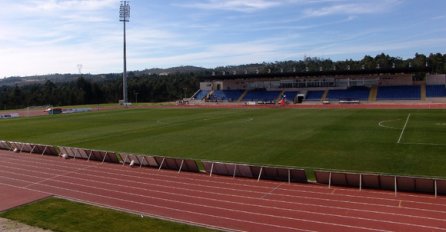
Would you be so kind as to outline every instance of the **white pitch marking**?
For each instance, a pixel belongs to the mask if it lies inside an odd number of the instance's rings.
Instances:
[[[161,120],[156,120],[156,124],[164,125],[168,125],[170,123],[166,122],[165,122]]]
[[[254,119],[254,118],[250,118],[245,121],[248,122],[255,120]]]
[[[401,140],[407,125],[410,117],[411,116],[410,112],[407,117],[406,121],[402,130],[399,138],[397,142],[397,144],[399,144]]]
[[[400,144],[409,145],[417,145],[432,146],[446,146],[446,144],[442,144],[428,143],[402,143]]]
[[[398,129],[398,130],[402,128],[397,128],[383,125],[384,123],[396,121],[400,121],[402,119],[395,119],[393,120],[388,120],[380,121],[378,124],[380,127],[392,129]]]

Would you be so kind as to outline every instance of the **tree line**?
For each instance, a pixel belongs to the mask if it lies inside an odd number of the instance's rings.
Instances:
[[[427,64],[434,73],[446,73],[446,54],[437,53],[427,56],[417,53],[413,58],[405,59],[390,56],[383,53],[374,57],[366,56],[360,60],[331,61],[330,59],[312,58],[310,57],[300,61],[289,61],[233,66],[218,67],[214,69],[199,69],[194,72],[189,69],[176,68],[174,73],[170,73],[166,76],[137,71],[128,73],[128,88],[129,102],[161,102],[177,100],[186,97],[191,97],[199,88],[199,81],[212,79],[211,72],[227,72],[229,76],[234,71],[240,74],[244,72],[254,73],[277,72],[295,70],[299,72],[306,70],[322,70],[344,69],[348,67],[352,70],[377,68],[378,64],[381,68],[400,67],[423,67]],[[111,103],[117,103],[122,97],[122,74],[108,74],[101,78],[89,78],[89,76],[80,76],[76,81],[56,82],[49,80],[43,83],[25,85],[5,86],[0,86],[0,109],[14,109],[32,106],[52,105],[54,106]]]
[[[114,75],[117,77],[110,80],[98,81],[92,81],[82,77],[79,78],[75,81],[63,83],[55,83],[48,81],[42,84],[36,84],[20,86],[4,86],[0,87],[0,109],[4,110],[47,105],[57,106],[70,105],[98,104],[105,103],[117,103],[122,97],[122,82],[121,75]],[[192,75],[180,75],[163,77],[155,76],[150,77],[146,76],[137,76],[129,75],[128,84],[128,91],[129,99],[132,103],[136,101],[143,102],[162,102],[174,100],[192,96],[194,92],[198,90],[199,86],[199,80]]]

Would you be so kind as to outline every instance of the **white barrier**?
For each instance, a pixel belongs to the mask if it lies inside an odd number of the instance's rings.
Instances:
[[[0,119],[4,119],[15,118],[17,118],[21,116],[17,113],[10,113],[6,114],[0,114]]]

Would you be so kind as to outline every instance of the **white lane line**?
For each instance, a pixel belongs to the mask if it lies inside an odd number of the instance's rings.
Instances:
[[[221,176],[216,176],[212,178],[213,180],[210,179],[196,178],[200,176],[195,173],[189,173],[183,172],[181,177],[177,175],[166,175],[170,172],[163,170],[163,174],[156,172],[152,172],[152,169],[125,169],[112,167],[113,164],[104,163],[100,165],[102,169],[113,171],[114,173],[108,172],[108,174],[119,176],[124,176],[145,179],[134,175],[144,175],[149,174],[152,176],[157,176],[171,179],[173,180],[165,180],[179,184],[183,184],[185,180],[191,180],[195,182],[212,183],[221,185],[223,184],[232,186],[256,188],[257,189],[269,189],[273,186],[266,186],[263,184],[274,184],[270,182],[262,182],[262,185],[259,185],[259,182],[254,182],[247,179],[237,179],[237,182],[231,181],[227,181],[228,178]],[[391,193],[369,190],[371,192],[377,195],[382,195],[387,198],[379,197],[369,197],[345,194],[336,194],[346,197],[357,198],[378,199],[390,201],[394,199],[394,194]],[[324,192],[320,192],[321,189],[326,190],[326,187],[312,186],[305,186],[305,189],[316,190],[317,192],[306,190],[301,190],[282,188],[280,189],[289,192],[304,192],[322,194],[327,194]],[[55,160],[48,161],[44,164],[52,163],[59,167],[72,167],[75,163],[61,162]],[[40,155],[39,157],[28,156],[27,162],[32,163],[42,164]],[[430,199],[439,199],[432,196],[424,196],[420,195],[406,194],[408,196],[421,199],[421,200]],[[229,189],[240,192],[254,192],[247,190],[241,190],[240,188],[218,187],[213,186],[212,188]],[[340,190],[351,192],[356,195],[358,191],[348,188],[336,187]],[[430,203],[415,201],[418,203],[433,205],[436,203]],[[30,158],[40,162],[28,161]],[[301,187],[297,183],[293,186]],[[122,174],[124,173],[127,173],[131,175]],[[391,195],[391,199],[387,197]],[[8,158],[12,159],[10,155]],[[47,158],[53,158],[52,156]],[[24,160],[20,160],[22,163]],[[241,181],[244,184],[240,184]],[[228,180],[233,180],[232,178]]]
[[[265,207],[258,205],[249,204],[230,201],[225,200],[221,200],[211,199],[203,197],[192,197],[197,198],[201,200],[208,200],[236,204],[247,206],[261,207],[269,209],[276,209],[290,211],[294,211],[319,215],[345,218],[352,219],[366,220],[370,221],[386,223],[394,224],[411,226],[427,228],[431,228],[430,226],[426,226],[399,222],[388,221],[376,219],[372,219],[357,217],[349,217],[330,214],[324,213],[320,213],[303,210],[297,210],[285,209],[274,207]],[[109,185],[119,187],[132,188],[141,190],[146,191],[156,192],[164,194],[176,195],[181,196],[187,196],[191,197],[192,196],[181,194],[175,194],[167,192],[162,191],[158,191],[134,187],[132,187],[125,185],[121,185],[115,184],[105,183],[98,181],[87,180],[80,178],[74,178],[79,180],[83,181]],[[114,190],[110,190],[106,188],[93,187],[89,185],[79,184],[75,184],[71,182],[64,181],[58,180],[53,180],[53,181],[62,183],[66,183],[80,186],[89,188],[93,188],[106,191],[110,191],[119,193],[123,193],[125,192]],[[24,176],[34,177],[33,176],[24,174],[17,174],[14,172],[10,172],[8,173]],[[139,197],[145,197],[145,195],[129,193],[126,194],[133,195]],[[174,201],[176,200],[171,200],[160,198],[166,201]],[[211,208],[220,208],[218,207],[214,207],[208,206]],[[247,213],[251,213],[248,211],[241,211]],[[261,214],[264,216],[268,216],[268,214]],[[225,207],[220,209],[226,209]],[[438,227],[432,227],[436,229]],[[73,178],[75,177],[71,177],[69,178]]]
[[[123,177],[123,179],[134,178],[144,180],[160,181],[175,184],[173,185],[184,184],[180,181],[162,180],[156,178],[135,176],[133,175],[120,174],[109,172],[99,171],[95,171],[90,169],[89,171],[95,173],[102,174],[115,175],[113,176]],[[209,186],[201,184],[193,184],[191,183],[187,185],[193,185],[197,187],[211,188],[225,190],[229,190],[237,192],[252,193],[262,193],[262,192],[250,190],[244,190],[236,189],[225,187],[221,187]],[[398,200],[378,197],[372,197],[342,194],[338,196],[344,197],[364,199],[368,199],[379,200],[390,202],[398,202]],[[347,200],[337,200],[337,202],[341,202],[360,205],[373,205],[383,207],[394,208],[394,206],[389,205],[385,204],[367,203],[353,201]],[[284,190],[289,191],[301,193],[310,193],[322,195],[331,195],[328,193],[323,193],[311,191],[301,190]],[[300,196],[297,198],[303,199],[302,198],[323,201],[327,201],[329,202],[333,200],[323,198],[313,197],[308,197]],[[405,200],[407,202],[411,202],[418,203],[426,205],[430,205],[437,206],[442,204],[429,203],[425,202]],[[283,197],[292,198],[296,198],[295,194],[291,195],[287,194],[275,194],[276,196]],[[426,209],[414,208],[415,210],[424,211],[431,211]],[[50,170],[59,171],[58,169],[50,168],[44,168]],[[155,176],[163,177],[167,177],[159,174]],[[108,169],[101,166],[99,166],[103,169]],[[29,162],[32,163],[40,163],[38,162]],[[19,161],[23,163],[23,159]],[[55,165],[60,167],[62,165]],[[117,170],[115,169],[109,169],[112,170]],[[251,185],[247,187],[252,187]]]
[[[224,208],[220,207],[211,207],[207,205],[197,204],[192,203],[173,200],[169,200],[162,198],[146,196],[119,191],[78,184],[68,183],[69,184],[91,188],[105,191],[137,196],[156,200],[173,202],[179,204],[184,204],[194,206],[199,206],[204,208],[208,208],[215,209],[232,212],[236,212],[255,215],[260,216],[271,217],[279,219],[285,219],[311,223],[320,224],[331,226],[336,226],[348,228],[368,230],[371,231],[387,231],[389,230],[376,229],[358,226],[354,226],[310,220],[305,219],[291,218],[279,216],[269,215],[241,210],[229,209]],[[207,213],[202,213],[174,208],[156,205],[152,203],[150,204],[119,198],[92,193],[84,191],[78,190],[55,186],[43,183],[38,184],[43,187],[46,186],[52,188],[60,189],[66,191],[90,195],[101,198],[105,198],[115,200],[132,203],[133,204],[143,205],[148,207],[152,207],[165,209],[177,211],[184,213],[189,213],[198,215],[202,215],[215,218],[231,220],[247,223],[261,225],[279,228],[284,229],[300,231],[309,231],[291,227],[283,226],[258,222],[225,217],[214,215]],[[2,176],[1,178],[9,179],[13,180],[24,181],[19,179]],[[61,182],[63,181],[52,180],[57,182]],[[29,182],[28,180],[23,182]]]
[[[101,174],[106,174],[134,178],[145,180],[148,178],[155,181],[160,181],[159,179],[147,177],[134,176],[140,174],[144,175],[148,172],[129,172],[135,169],[129,169],[125,170],[121,169],[108,168],[102,165],[101,164],[101,169],[115,171],[114,173],[112,172],[95,171],[90,169],[90,172]],[[170,176],[163,175],[156,173],[148,173],[152,176],[158,176],[164,178],[168,178],[177,180],[179,181],[165,180],[161,180],[163,181],[175,184],[184,184],[184,179],[189,179],[195,181],[202,181],[198,178],[181,178],[177,176],[174,177]],[[262,193],[258,191],[246,190],[242,190],[239,188],[221,187],[202,185],[204,184],[195,184],[195,186],[200,187],[219,189],[237,191],[235,192],[258,193]],[[393,199],[378,197],[371,197],[354,195],[344,194],[340,194],[339,196],[352,198],[369,199],[376,199],[386,201],[398,201]],[[240,185],[233,182],[229,182],[221,183],[222,182],[204,180],[203,182],[208,182],[213,183],[233,185],[245,187],[252,187],[259,188],[270,189],[269,187],[265,187],[254,185],[245,185],[247,184]],[[305,190],[296,190],[282,189],[289,192],[313,193],[321,195],[329,195],[324,192],[317,192]],[[411,202],[418,203],[426,205],[442,205],[440,204],[432,203],[416,201],[408,200],[404,200],[407,202]],[[291,195],[279,194],[275,195],[288,197],[295,198],[295,194]],[[423,200],[428,199],[432,199],[432,197],[425,197],[415,196]],[[60,165],[62,163],[58,162],[51,162],[56,163],[60,164],[54,166],[65,167],[68,165]],[[42,165],[42,162],[35,162],[26,160],[29,163],[36,163]],[[128,175],[120,173],[116,173],[116,171],[121,172],[129,173],[134,175]],[[23,163],[24,160],[14,159],[9,157],[9,159],[17,160]],[[347,201],[343,201],[346,202],[361,204],[355,202]],[[40,157],[35,157],[37,158],[33,160],[40,160]],[[390,207],[392,206],[380,204],[383,206]],[[65,162],[62,164],[71,164]]]
[[[169,217],[163,216],[158,215],[145,212],[132,210],[125,208],[117,207],[100,203],[89,201],[73,198],[66,196],[55,195],[52,193],[45,191],[35,189],[31,189],[20,186],[12,185],[13,184],[0,183],[0,185],[8,186],[35,192],[40,193],[67,200],[80,203],[92,205],[104,208],[111,209],[137,215],[142,215],[148,217],[160,219],[173,222],[185,224],[202,227],[215,230],[227,231],[231,231],[244,232],[241,230],[232,229],[219,226],[214,226],[206,224],[199,223],[191,221],[177,219]],[[24,182],[26,181],[21,181]]]
[[[86,167],[76,169],[72,171],[65,172],[65,173],[57,175],[41,180],[28,185],[23,187],[26,188],[31,187],[31,186],[39,184],[43,182],[55,179],[61,177],[66,176],[70,174],[79,173],[77,172],[85,170],[89,168],[90,168],[90,166],[86,166]],[[53,174],[51,173],[46,173],[49,174]]]
[[[111,175],[120,177],[124,179],[139,179],[145,181],[149,180],[153,181],[157,181],[165,183],[171,183],[174,185],[185,185],[181,181],[163,180],[156,178],[151,178],[150,176],[144,177],[122,174],[118,174],[110,172],[99,171],[89,170],[89,172],[96,173],[100,175],[107,174],[109,178]],[[261,194],[265,192],[260,191],[246,190],[242,190],[233,188],[223,187],[210,186],[202,184],[187,183],[188,186],[194,186],[198,188],[207,188],[205,189],[212,188],[218,190],[227,190],[244,193],[250,193]],[[399,202],[396,200],[383,198],[362,196],[344,195],[348,197],[362,199],[366,199],[381,200],[389,202]],[[393,207],[386,204],[372,204],[352,201],[346,200],[336,200],[340,202],[355,204],[371,205],[387,207]],[[331,193],[321,193],[312,191],[300,190],[293,190],[293,192],[302,193],[306,193],[324,195],[331,196]],[[323,201],[332,201],[329,199],[322,198],[316,197],[310,197],[298,196],[301,198],[311,199]],[[295,198],[295,195],[281,194],[275,194],[275,196],[284,197],[288,197]],[[46,169],[55,171],[59,171],[58,169],[50,168],[44,168]],[[32,168],[33,166],[22,164],[23,165],[28,166]],[[156,175],[162,177],[162,175]],[[154,182],[150,182],[151,185]]]
[[[102,178],[109,181],[126,182],[131,183],[130,187],[127,185],[124,186],[113,183],[109,183],[98,181],[94,181],[78,177],[66,177],[68,178],[97,183],[136,189],[137,190],[152,191],[169,194],[177,191],[156,191],[151,188],[151,189],[136,187],[132,187],[134,184],[155,186],[158,187],[162,187],[170,189],[202,193],[209,194],[213,194],[223,196],[255,200],[260,198],[254,197],[242,196],[238,195],[230,194],[217,193],[199,190],[191,189],[184,188],[172,187],[166,185],[162,185],[150,183],[143,183],[115,178],[109,177],[106,178],[98,176],[96,177]],[[342,207],[329,206],[322,204],[321,205],[308,203],[293,202],[277,200],[273,200],[265,199],[263,200],[272,203],[284,203],[294,205],[299,205],[316,207],[329,208],[340,210],[347,210],[359,212],[371,213],[389,215],[404,217],[415,218],[427,219],[432,220],[445,221],[444,219],[440,219],[436,218],[419,216],[414,215],[402,214],[369,210],[365,210]],[[337,200],[328,200],[316,198],[318,200],[333,202],[342,202]],[[29,172],[41,173],[45,174],[47,172],[35,171],[31,171]],[[296,209],[284,208],[279,208],[277,209],[290,210],[294,210]],[[375,206],[374,204],[360,203],[369,206]],[[302,197],[298,197],[304,199],[309,199],[309,197]],[[216,200],[213,198],[207,198],[205,199]],[[19,168],[10,168],[15,170]],[[386,207],[392,208],[392,206],[388,206]],[[445,212],[439,211],[443,214]],[[276,207],[269,207],[272,208],[278,208]],[[183,193],[181,196],[185,196]]]
[[[264,199],[269,195],[270,195],[275,191],[282,185],[284,184],[282,183],[278,185],[269,192],[265,193],[261,198],[260,196],[260,199]]]
[[[95,171],[91,169],[89,171],[94,173],[103,174],[115,175],[115,176],[136,178],[138,179],[145,180],[149,178],[152,180],[161,181],[159,179],[148,177],[142,177],[136,175],[143,175],[150,174],[150,176],[156,176],[164,178],[175,179],[173,180],[161,180],[176,184],[184,184],[184,180],[191,180],[195,182],[200,182],[219,184],[225,184],[240,187],[247,187],[265,189],[270,189],[270,187],[260,186],[257,184],[252,185],[244,184],[238,184],[235,182],[225,182],[222,176],[222,181],[217,181],[203,180],[202,178],[178,177],[178,175],[173,176],[169,175],[168,171],[162,174],[150,172],[152,169],[146,169],[142,172],[134,172],[138,169],[127,169],[111,168],[111,165],[105,166],[102,164],[99,166],[103,169],[114,171],[114,172]],[[388,196],[392,195],[392,198],[375,197],[344,194],[340,194],[338,196],[365,199],[376,199],[389,202],[392,201],[398,202],[393,198],[393,194],[389,194],[380,193],[380,195]],[[262,193],[258,191],[248,190],[242,190],[239,188],[223,187],[209,186],[201,184],[195,184],[197,187],[202,187],[229,190],[240,192],[255,193]],[[288,192],[314,193],[321,195],[329,195],[328,193],[316,191],[289,189],[281,189]],[[17,161],[37,164],[41,166],[45,164],[49,166],[48,162],[37,162],[26,160],[17,159],[17,158],[9,156],[8,159],[17,160]],[[70,165],[74,165],[74,163],[64,162],[50,162],[58,164],[53,166],[66,168]],[[437,200],[437,198],[427,196],[423,197],[418,195],[406,195],[409,196],[418,198],[422,200],[431,199]],[[428,205],[442,205],[442,204],[405,200],[407,202],[413,202]],[[34,160],[41,160],[39,155],[39,157],[32,158]],[[321,190],[321,188],[314,187],[313,189]],[[279,195],[280,196],[291,196],[289,195]],[[133,175],[122,174],[127,173],[131,174]],[[193,176],[197,174],[189,174]],[[32,156],[28,156],[29,159]],[[54,170],[58,169],[51,169]]]
[[[68,191],[68,192],[84,194],[89,195],[102,199],[102,198],[114,200],[132,204],[141,205],[149,208],[153,207],[154,208],[164,209],[179,212],[183,214],[188,213],[193,214],[201,216],[210,217],[245,223],[259,225],[276,227],[284,229],[288,229],[292,230],[310,232],[310,230],[306,230],[287,227],[281,226],[275,226],[268,224],[257,222],[226,217],[213,215],[206,213],[202,213],[185,210],[178,209],[169,207],[160,206],[152,204],[148,204],[125,199],[112,197],[103,195],[76,190],[70,189],[54,186],[44,184],[40,184],[40,185],[62,190],[63,191]],[[80,198],[72,197],[65,196],[60,194],[55,194],[51,192],[47,191],[35,190],[36,191],[40,191],[40,192],[58,196],[62,198],[66,198],[75,199],[79,201],[88,202]],[[28,190],[33,190],[35,189],[30,189],[12,185],[8,184],[0,183],[6,185],[17,187]],[[18,181],[27,182],[22,180],[17,179]],[[8,177],[0,177],[1,178],[6,178]],[[233,228],[228,230],[234,230]],[[10,179],[15,179],[13,178],[8,178]]]
[[[399,144],[401,140],[407,125],[411,114],[409,113],[407,117],[406,121],[402,130],[399,138],[397,142],[397,144]]]

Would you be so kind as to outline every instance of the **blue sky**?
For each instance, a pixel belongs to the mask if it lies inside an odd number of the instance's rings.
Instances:
[[[193,65],[210,68],[218,66],[289,60],[301,60],[305,56],[327,58],[334,60],[360,59],[365,55],[376,55],[382,52],[403,58],[412,57],[416,52],[427,54],[434,52],[446,53],[446,1],[441,0],[236,0],[135,0],[131,3],[131,18],[127,26],[128,46],[128,70],[138,70],[157,67],[163,68],[184,65]],[[122,25],[118,18],[120,0],[0,0],[0,55],[0,77],[58,73],[78,73],[78,64],[82,64],[82,73],[99,73],[122,72]]]

